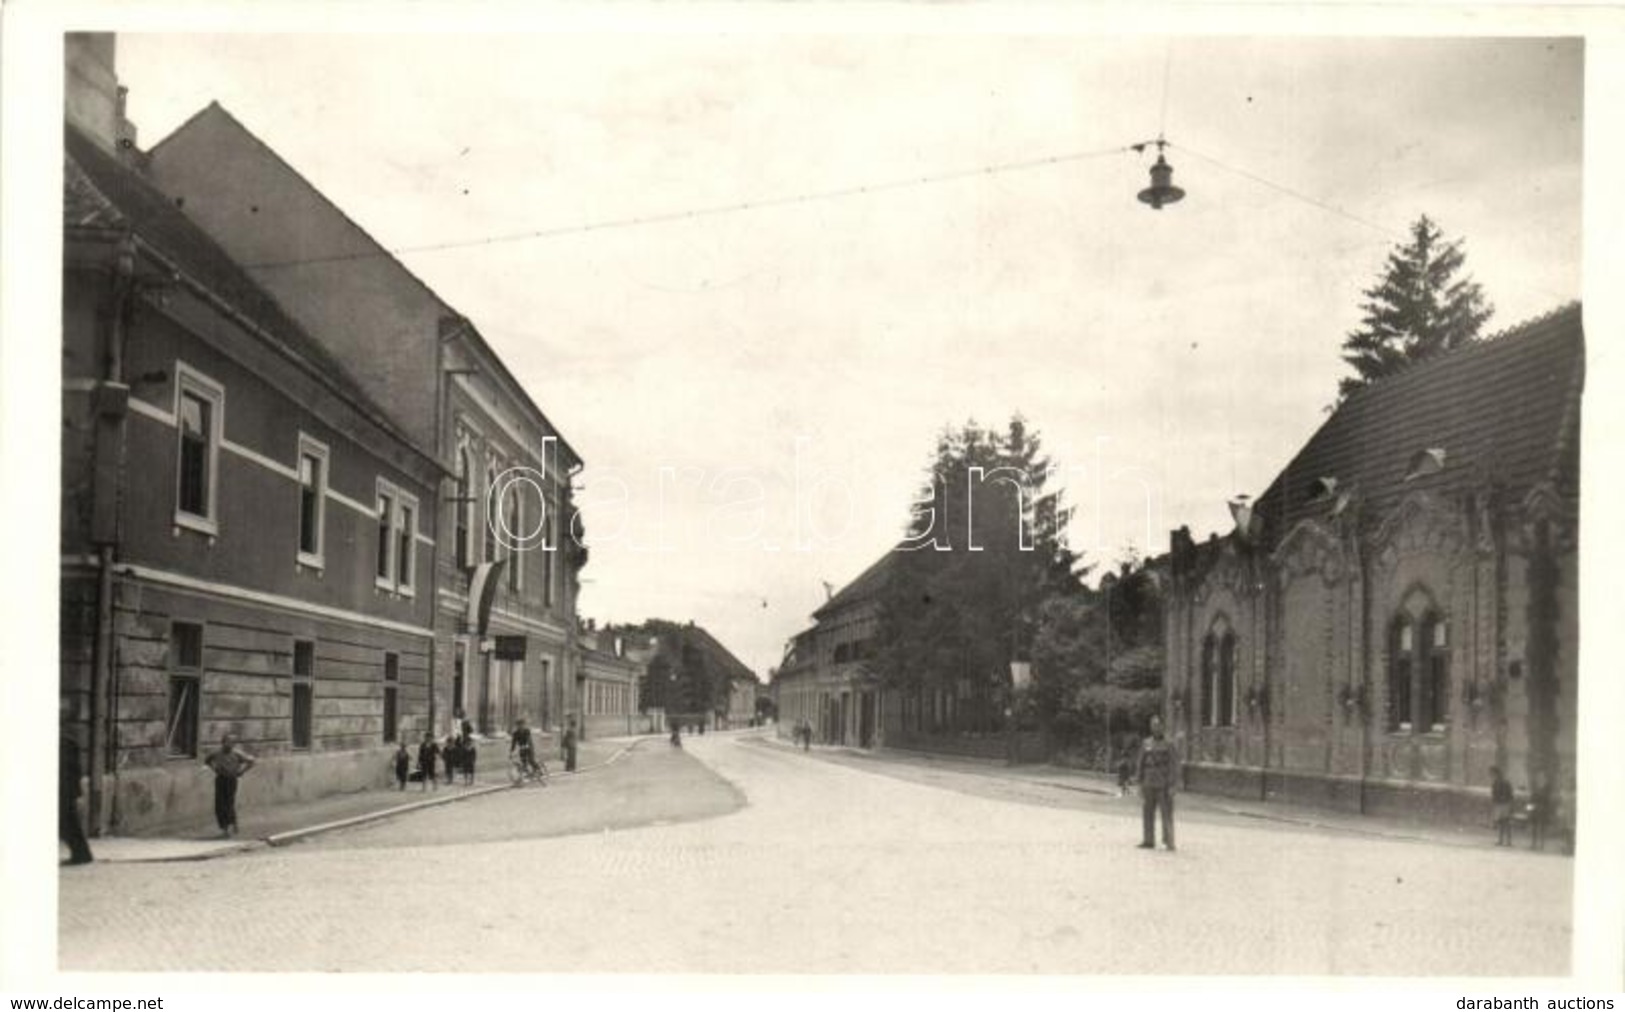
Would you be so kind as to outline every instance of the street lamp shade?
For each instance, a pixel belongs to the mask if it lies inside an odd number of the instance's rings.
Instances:
[[[1158,159],[1150,169],[1151,186],[1139,192],[1138,199],[1155,210],[1160,210],[1163,205],[1176,203],[1184,197],[1186,191],[1172,184],[1171,179],[1173,169],[1159,151]]]

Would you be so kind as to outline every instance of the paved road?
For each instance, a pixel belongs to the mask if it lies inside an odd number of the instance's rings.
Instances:
[[[1178,853],[1139,851],[1135,803],[1014,783],[1001,791],[983,778],[938,775],[927,784],[723,735],[686,739],[683,751],[643,746],[609,769],[542,788],[502,793],[278,849],[189,864],[89,866],[61,873],[62,969],[734,973],[1359,974],[1541,975],[1568,972],[1571,861],[1562,858],[1306,831],[1211,815],[1185,821]]]

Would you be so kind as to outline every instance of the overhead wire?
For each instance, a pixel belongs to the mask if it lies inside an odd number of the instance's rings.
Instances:
[[[860,196],[867,196],[904,189],[1049,167],[1130,152],[1131,144],[982,166],[973,168],[791,195],[564,226],[379,250],[244,264],[250,269],[267,269],[361,260],[379,257],[436,252],[675,222]]]

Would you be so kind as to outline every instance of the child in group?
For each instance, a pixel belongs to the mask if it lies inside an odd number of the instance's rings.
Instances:
[[[460,768],[461,760],[457,735],[455,731],[447,734],[441,753],[444,766],[445,776],[448,786],[455,785],[457,772]]]
[[[408,779],[410,764],[410,755],[406,744],[403,740],[399,745],[398,750],[394,757],[394,770],[399,790],[405,790]]]
[[[422,790],[427,791],[431,784],[437,789],[438,785],[439,748],[430,731],[425,731],[418,750],[417,767],[422,785]]]

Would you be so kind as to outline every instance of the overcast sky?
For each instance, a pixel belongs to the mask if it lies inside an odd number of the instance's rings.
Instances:
[[[476,36],[121,35],[117,67],[145,147],[216,99],[387,247],[420,246],[704,209],[1081,153],[1106,153],[1044,166],[737,213],[402,255],[400,259],[480,329],[587,463],[581,496],[593,549],[580,610],[601,620],[690,619],[708,626],[763,676],[832,584],[846,583],[896,540],[937,431],[968,418],[998,425],[1019,410],[1043,435],[1078,514],[1072,541],[1095,563],[1166,550],[1168,529],[1226,530],[1228,496],[1259,492],[1323,420],[1343,370],[1338,349],[1389,249],[1424,211],[1466,244],[1468,267],[1496,306],[1495,331],[1580,297],[1583,44],[1553,39],[1231,38],[831,33],[511,34]],[[1115,150],[1162,133],[1186,201],[1156,213],[1135,201],[1153,156]],[[752,494],[763,492],[761,513],[718,505]]]

